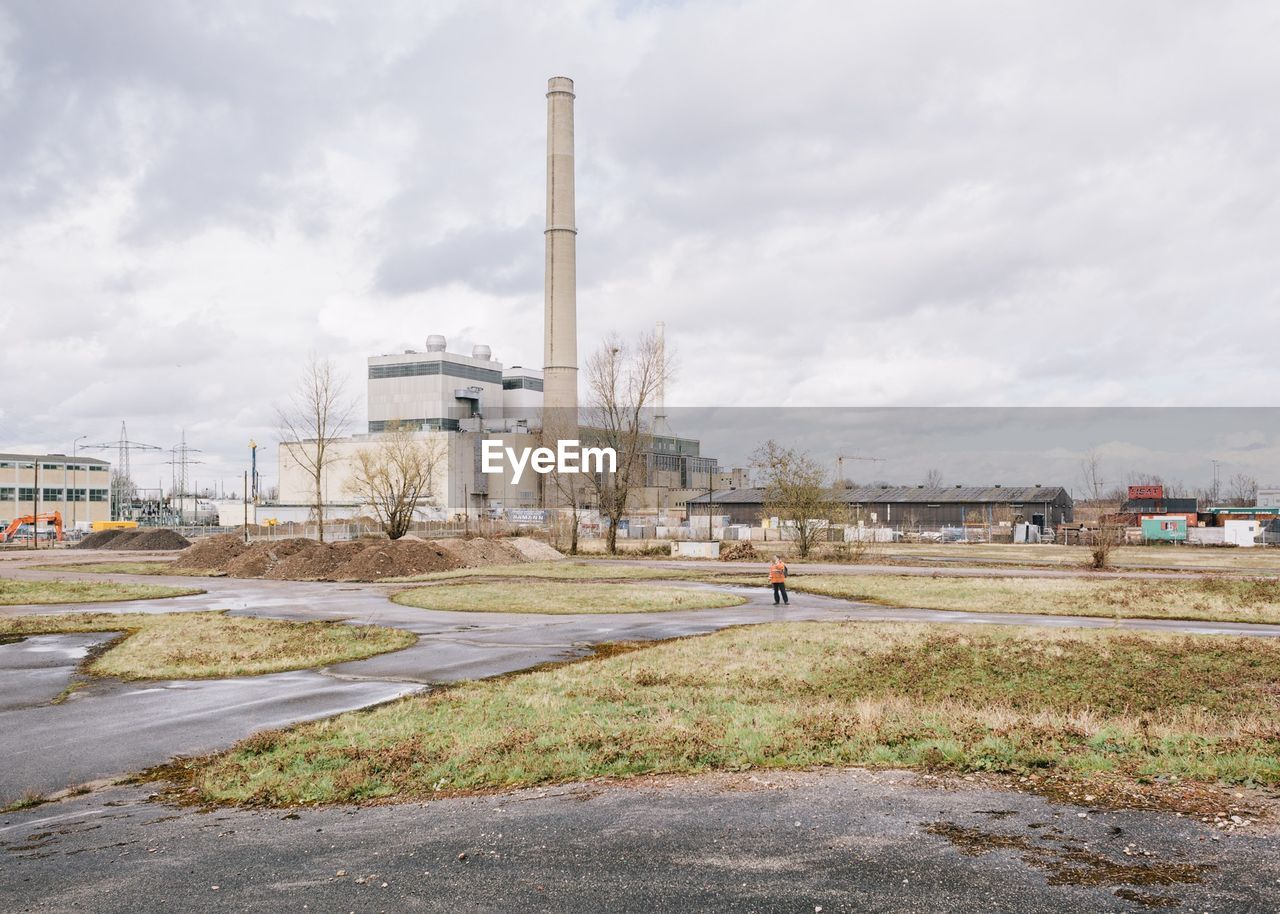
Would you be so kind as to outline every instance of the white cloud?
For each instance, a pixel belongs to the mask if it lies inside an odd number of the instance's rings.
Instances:
[[[0,438],[63,448],[80,432],[111,438],[126,417],[140,439],[171,445],[185,427],[216,473],[236,477],[244,439],[271,440],[271,403],[287,394],[307,350],[332,353],[361,390],[365,355],[419,344],[430,331],[490,345],[507,362],[540,361],[546,76],[571,74],[578,87],[580,346],[584,353],[610,328],[634,333],[661,319],[682,360],[671,403],[877,405],[1271,405],[1280,375],[1273,345],[1280,332],[1273,240],[1280,235],[1280,109],[1275,105],[1277,14],[1264,4],[945,3],[711,2],[666,5],[603,2],[354,3],[85,5],[54,1],[0,6],[0,356],[10,372],[40,371],[40,383],[10,390],[0,411]]]

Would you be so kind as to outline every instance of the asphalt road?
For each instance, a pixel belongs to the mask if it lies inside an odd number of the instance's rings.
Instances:
[[[1217,914],[1272,914],[1280,905],[1280,840],[1252,829],[1231,833],[1169,814],[1107,811],[1052,804],[1033,795],[995,789],[931,787],[913,774],[855,771],[737,775],[611,785],[592,784],[399,806],[201,813],[152,803],[140,788],[118,788],[0,817],[0,909],[9,912],[469,911],[582,912],[616,911],[871,912],[1017,912],[1138,912],[1166,909]]]
[[[1115,813],[1054,804],[1021,792],[968,785],[945,789],[918,775],[839,771],[823,773],[732,775],[615,785],[592,784],[409,805],[288,811],[195,811],[156,804],[143,787],[110,788],[0,816],[0,911],[592,911],[1000,912],[1115,911],[1273,912],[1280,909],[1280,841],[1253,825],[1231,834],[1170,813]],[[129,612],[220,610],[285,618],[346,619],[405,627],[421,636],[411,649],[325,669],[230,680],[140,683],[95,681],[53,706],[87,649],[110,635],[40,636],[0,646],[0,802],[135,771],[177,755],[216,750],[254,731],[373,703],[439,682],[492,675],[583,655],[600,642],[667,638],[774,620],[893,620],[1106,627],[1279,636],[1280,627],[888,609],[797,593],[788,608],[776,609],[762,589],[744,607],[676,613],[545,617],[431,612],[390,604],[387,586],[199,579],[207,594],[96,607]],[[80,610],[84,607],[0,607],[3,614]],[[48,577],[5,559],[4,575]],[[192,584],[192,578],[147,578],[156,583]]]

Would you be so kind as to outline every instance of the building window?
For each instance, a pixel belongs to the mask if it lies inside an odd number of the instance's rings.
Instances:
[[[42,463],[40,467],[44,470],[60,470],[64,469],[64,465],[57,463]]]
[[[369,420],[368,425],[368,431],[372,434],[382,433],[395,428],[407,428],[415,430],[458,431],[461,423],[456,419],[432,418],[423,418],[421,419],[384,420]]]
[[[381,365],[369,365],[368,378],[372,380],[406,377],[441,375],[455,378],[499,384],[503,381],[501,371],[493,369],[485,369],[441,360],[439,361],[415,362]]]
[[[63,501],[63,489],[59,488],[43,488],[41,497],[42,501],[48,502]]]
[[[11,462],[4,461],[0,461],[0,469],[9,468],[13,468],[14,464]]]
[[[68,492],[67,501],[83,502],[87,501],[87,489],[83,488],[70,488],[66,491]]]
[[[517,377],[503,379],[503,390],[525,389],[537,391],[544,391],[544,380],[532,378]]]
[[[106,502],[108,499],[108,489],[91,489],[89,492],[89,502]]]
[[[16,487],[0,487],[0,501],[11,501],[15,499],[17,492]]]
[[[35,489],[32,487],[20,487],[18,491],[18,501],[29,502],[35,500]]]
[[[90,465],[88,469],[92,472],[106,472],[108,468],[104,465]]]

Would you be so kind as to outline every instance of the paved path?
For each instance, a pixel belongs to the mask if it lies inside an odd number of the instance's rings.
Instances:
[[[855,771],[644,779],[627,785],[588,784],[417,804],[352,808],[197,812],[148,803],[146,789],[118,788],[0,817],[0,910],[53,912],[508,911],[591,913],[601,911],[912,912],[916,914],[1187,911],[1220,914],[1273,914],[1280,899],[1280,840],[1250,828],[1232,835],[1187,818],[1151,812],[1114,812],[1053,804],[1033,795],[967,785],[944,790],[913,774]]]
[[[101,604],[94,608],[118,612],[226,611],[230,613],[293,619],[342,619],[400,627],[418,633],[419,641],[408,649],[316,670],[220,680],[136,683],[97,679],[56,706],[48,702],[66,686],[85,647],[103,635],[36,639],[0,647],[0,681],[22,681],[26,684],[5,694],[0,713],[0,806],[32,792],[48,793],[98,779],[130,773],[182,755],[216,751],[256,731],[375,704],[438,683],[491,676],[588,655],[598,644],[621,641],[651,641],[709,633],[731,626],[779,621],[892,621],[1106,628],[1181,633],[1280,636],[1280,625],[1099,618],[995,613],[969,613],[875,606],[808,594],[794,594],[790,607],[774,607],[766,589],[738,589],[749,601],[740,607],[659,613],[563,615],[559,616],[441,612],[401,606],[386,599],[394,586],[154,576],[145,581],[207,588],[207,593],[179,598]],[[34,570],[6,561],[0,573],[22,578],[83,577],[138,582],[138,576],[89,576]],[[83,611],[84,606],[0,607],[0,614]],[[699,589],[723,589],[687,581],[671,585]]]

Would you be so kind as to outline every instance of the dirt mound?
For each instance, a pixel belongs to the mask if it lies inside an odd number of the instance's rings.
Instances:
[[[721,548],[719,557],[721,561],[746,561],[757,560],[761,557],[750,541],[739,541]]]
[[[368,546],[343,566],[335,570],[333,577],[338,580],[371,581],[383,578],[409,576],[456,569],[467,564],[446,548],[443,542],[406,542],[402,540]]]
[[[249,548],[238,535],[230,534],[223,534],[199,539],[191,546],[174,562],[172,567],[182,569],[225,571],[230,562]]]
[[[504,539],[487,539],[478,537],[470,539],[450,539],[438,541],[435,545],[441,548],[454,557],[459,563],[456,567],[480,567],[489,565],[516,564],[527,562],[526,556]]]
[[[267,571],[265,578],[284,580],[338,580],[336,572],[370,547],[367,542],[342,542],[321,544],[317,542],[312,545],[282,559]]]
[[[118,529],[103,529],[105,530],[94,531],[86,536],[77,544],[75,548],[86,549],[99,549],[104,548],[121,533],[125,531]]]
[[[112,539],[106,548],[113,550],[117,550],[128,548],[128,544],[136,540],[145,535],[148,531],[140,529],[127,529],[119,531],[117,536]]]
[[[122,545],[118,545],[119,539],[112,542],[107,548],[113,549],[136,550],[164,550],[169,551],[185,549],[191,545],[190,541],[173,530],[165,529],[151,529],[142,532],[137,536],[129,539]]]
[[[320,545],[318,542],[304,538],[289,538],[249,544],[251,545],[226,564],[225,569],[228,576],[247,578],[265,578],[279,562],[302,551]]]
[[[547,561],[562,560],[566,557],[553,547],[543,541],[530,537],[515,537],[505,541],[511,546],[521,553],[526,561],[534,562],[539,561]]]

